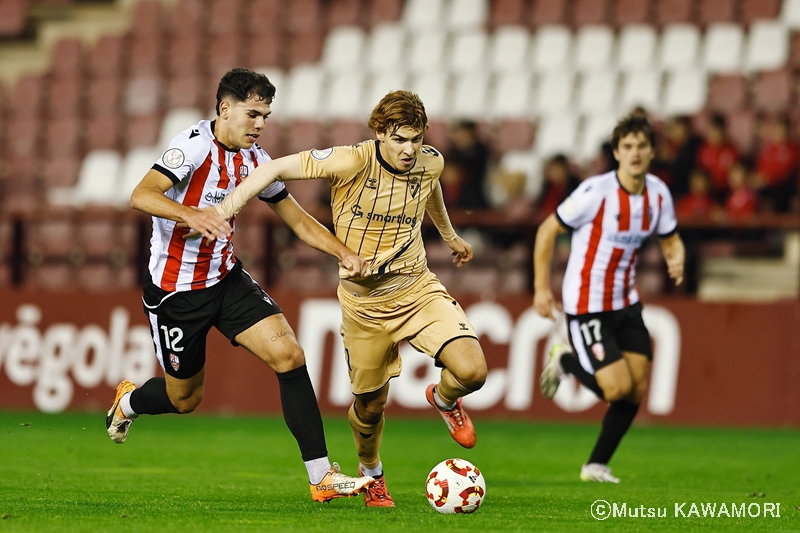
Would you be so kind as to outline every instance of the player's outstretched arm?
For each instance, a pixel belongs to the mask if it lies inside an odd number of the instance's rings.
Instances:
[[[158,171],[151,169],[133,191],[131,195],[130,206],[149,215],[179,222],[197,231],[210,241],[222,236],[229,236],[232,230],[227,221],[215,213],[183,205],[167,197],[164,193],[173,186],[173,182]]]
[[[668,270],[669,277],[675,281],[676,285],[680,285],[683,279],[684,274],[685,254],[685,245],[677,232],[665,238],[659,238],[659,243],[666,261]]]
[[[302,178],[301,160],[299,154],[294,154],[262,163],[225,198],[216,208],[217,213],[225,219],[229,219],[236,215],[249,200],[277,180],[283,181]]]
[[[348,272],[350,277],[361,278],[371,275],[370,263],[345,246],[329,231],[320,223],[303,209],[290,194],[279,202],[269,205],[284,221],[302,241],[316,249],[337,257]]]
[[[534,277],[534,299],[533,304],[536,311],[543,317],[554,319],[553,311],[555,307],[555,301],[550,286],[550,272],[555,242],[557,235],[565,231],[554,214],[550,214],[538,228],[535,242],[533,259]]]

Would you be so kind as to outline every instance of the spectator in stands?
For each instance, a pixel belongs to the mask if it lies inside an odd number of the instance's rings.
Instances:
[[[719,207],[712,196],[709,177],[702,169],[697,168],[692,171],[689,181],[689,193],[685,194],[677,203],[676,208],[676,214],[681,218],[700,218],[712,216],[719,214]]]
[[[447,163],[441,177],[441,181],[445,202],[449,205],[464,209],[485,209],[489,206],[484,191],[490,152],[489,148],[479,137],[476,124],[471,121],[462,121],[453,125],[449,133],[449,145],[444,152]]]
[[[543,177],[543,184],[541,192],[535,203],[536,210],[540,215],[545,216],[555,212],[556,208],[576,189],[579,184],[579,180],[571,171],[568,160],[564,154],[557,154],[547,161],[544,168]]]
[[[674,117],[668,121],[664,130],[664,141],[658,144],[657,160],[652,172],[662,178],[668,185],[674,197],[678,198],[688,192],[690,175],[695,165],[695,161],[698,149],[702,141],[693,131],[690,117],[686,116]]]
[[[751,180],[750,172],[747,166],[741,162],[736,162],[730,169],[728,178],[729,192],[725,204],[725,213],[732,219],[743,219],[751,217],[757,211],[758,199],[750,184]]]
[[[754,179],[754,186],[758,192],[765,210],[769,210],[777,212],[787,212],[797,189],[796,179],[798,168],[798,148],[789,138],[789,118],[782,115],[770,115],[764,119],[759,130],[760,143],[756,159],[756,165]]]
[[[739,154],[734,144],[727,138],[726,129],[726,120],[722,115],[716,114],[711,117],[705,136],[697,154],[696,165],[708,175],[712,194],[716,200],[723,201],[728,195],[728,183],[730,171],[739,159]]]

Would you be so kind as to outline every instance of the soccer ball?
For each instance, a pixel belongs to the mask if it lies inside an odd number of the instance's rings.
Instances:
[[[458,458],[453,458],[441,462],[432,469],[426,481],[426,494],[429,502],[437,512],[450,514],[471,513],[476,511],[481,504],[486,492],[485,480],[479,469],[469,462]]]

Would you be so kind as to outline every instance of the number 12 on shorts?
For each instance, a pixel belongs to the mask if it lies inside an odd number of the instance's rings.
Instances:
[[[163,332],[164,343],[167,349],[174,352],[181,352],[184,348],[177,345],[183,339],[183,332],[179,327],[174,327],[170,329],[165,325],[161,325],[160,328]]]

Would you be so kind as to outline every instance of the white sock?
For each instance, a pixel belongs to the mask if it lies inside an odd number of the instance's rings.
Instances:
[[[127,392],[120,400],[120,404],[119,405],[122,412],[127,418],[134,419],[140,415],[131,408],[130,401],[131,392]]]
[[[434,400],[437,406],[442,410],[448,411],[453,409],[456,405],[456,403],[452,403],[448,404],[439,396],[438,392],[438,388],[435,388],[433,394]]]
[[[380,461],[377,466],[373,468],[368,468],[364,466],[364,465],[360,463],[360,467],[361,475],[366,476],[370,476],[374,478],[383,475],[382,463]]]
[[[324,457],[308,461],[303,461],[307,470],[310,483],[314,485],[319,484],[330,470],[331,464],[328,457]]]

